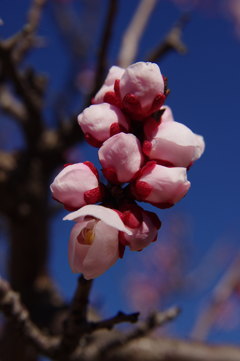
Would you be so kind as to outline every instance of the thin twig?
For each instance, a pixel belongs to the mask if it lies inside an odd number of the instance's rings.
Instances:
[[[29,342],[41,353],[47,355],[54,355],[55,351],[59,344],[59,338],[46,335],[31,321],[27,309],[23,306],[17,293],[13,291],[8,283],[0,277],[0,309],[9,319],[13,321],[16,326],[26,339]]]
[[[220,307],[230,298],[233,293],[235,289],[240,283],[240,254],[237,257],[224,274],[213,291],[210,298],[209,303],[203,310],[199,315],[192,331],[191,336],[195,339],[200,340],[204,340],[207,336],[216,320]]]
[[[2,86],[0,89],[0,108],[6,113],[19,123],[24,126],[27,116],[27,112],[23,104],[16,99],[7,88]]]
[[[101,352],[102,357],[104,360],[106,356],[109,352],[111,355],[111,351],[118,348],[121,345],[126,345],[137,339],[148,336],[150,332],[159,327],[163,326],[170,321],[174,320],[179,314],[181,310],[177,307],[173,307],[163,312],[155,312],[149,315],[145,320],[138,324],[136,328],[128,333],[123,334],[119,336],[112,340],[102,347]]]
[[[139,314],[138,312],[130,314],[126,314],[122,312],[117,312],[119,313],[115,316],[111,318],[97,322],[89,322],[87,331],[90,332],[101,329],[112,329],[115,325],[126,322],[132,323],[136,323],[138,320]]]
[[[141,37],[143,33],[148,20],[156,4],[156,0],[141,0],[141,1],[123,37],[122,43],[118,57],[118,62],[117,60],[118,65],[125,68],[131,64],[135,59]]]
[[[100,87],[101,86],[104,79],[106,73],[107,61],[107,55],[109,47],[112,34],[113,27],[116,15],[117,14],[118,0],[109,0],[109,5],[108,12],[102,36],[102,41],[101,39],[97,58],[98,60],[93,90],[90,96],[90,100]],[[89,104],[89,99],[88,102]]]
[[[10,38],[5,41],[6,45],[14,50],[13,59],[18,62],[22,60],[28,50],[33,46],[35,39],[35,34],[37,29],[40,22],[43,7],[48,0],[33,0],[30,8],[28,13],[28,17],[26,25],[17,33]]]
[[[184,28],[189,21],[189,14],[184,14],[173,27],[168,33],[160,44],[160,45],[155,48],[149,56],[147,56],[147,61],[153,62],[157,62],[161,59],[166,55],[168,54],[168,52],[173,50],[179,53],[180,54],[184,54],[187,52],[187,48],[185,44],[183,43],[182,38],[182,33]]]
[[[153,330],[159,327],[161,327],[173,320],[178,316],[180,312],[180,308],[176,307],[172,307],[172,308],[165,310],[167,311],[159,312],[154,312],[149,315],[140,325],[128,335],[128,340],[131,340],[146,335]]]
[[[80,339],[84,334],[87,327],[87,313],[89,300],[89,296],[92,284],[92,280],[85,280],[83,276],[81,276],[78,281],[78,285],[68,314],[67,318],[64,323],[64,327],[62,341],[61,340],[60,350],[63,350],[64,353],[69,353],[73,351],[77,346]]]

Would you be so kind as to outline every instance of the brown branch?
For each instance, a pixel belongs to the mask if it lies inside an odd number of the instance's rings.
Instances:
[[[19,331],[24,335],[25,339],[33,345],[40,353],[50,355],[54,354],[56,348],[59,344],[59,338],[46,335],[30,320],[29,314],[26,308],[22,305],[18,294],[12,290],[7,282],[0,278],[0,309],[8,318],[14,322]]]
[[[168,33],[160,44],[161,45],[157,46],[147,58],[147,61],[153,62],[157,62],[170,52],[174,50],[180,54],[184,54],[187,52],[187,48],[185,44],[183,43],[182,38],[182,33],[184,28],[189,21],[189,16],[188,14],[184,14]]]
[[[118,0],[109,0],[108,11],[107,17],[105,23],[102,36],[100,43],[97,59],[98,59],[95,78],[94,82],[94,86],[89,99],[91,100],[91,99],[95,94],[102,84],[103,81],[106,73],[107,61],[107,53],[109,48],[112,32],[115,19],[117,12]],[[88,99],[87,103],[91,102]]]
[[[177,307],[173,307],[163,312],[154,312],[149,315],[136,329],[127,336],[127,340],[131,340],[148,334],[150,332],[159,327],[163,326],[167,323],[173,320],[179,315],[180,311],[181,310]]]
[[[21,124],[24,128],[26,122],[27,114],[26,110],[23,104],[16,99],[7,88],[2,86],[0,89],[0,107],[3,111],[9,115],[15,120]]]
[[[86,280],[81,276],[78,281],[78,286],[75,293],[67,318],[64,323],[63,335],[60,347],[60,352],[67,353],[71,353],[77,346],[82,335],[83,336],[87,327],[87,314],[89,299],[89,295],[91,288],[92,284],[92,280]]]
[[[132,19],[130,24],[124,34],[117,62],[119,66],[124,68],[130,65],[135,59],[141,37],[143,33],[148,20],[156,4],[156,0],[141,0],[141,1]]]
[[[93,332],[96,330],[102,329],[106,329],[111,330],[115,325],[126,322],[132,323],[136,323],[138,320],[139,314],[138,312],[130,314],[126,314],[122,312],[118,312],[117,315],[111,318],[97,322],[89,322],[86,331],[89,333]]]
[[[0,310],[14,322],[19,331],[24,335],[25,339],[33,345],[40,353],[56,360],[75,361],[98,361],[103,359],[106,361],[124,361],[128,360],[135,361],[224,361],[240,361],[240,348],[232,346],[212,346],[201,343],[164,338],[160,338],[140,337],[132,339],[125,343],[120,342],[114,347],[110,348],[106,347],[106,335],[102,338],[100,334],[96,338],[94,343],[89,343],[87,346],[79,348],[77,353],[72,353],[65,354],[60,352],[59,346],[60,342],[59,337],[48,336],[33,324],[25,307],[21,304],[18,294],[12,290],[7,282],[0,278]],[[81,292],[77,291],[74,303],[78,300],[84,305],[80,313],[85,320],[88,295],[90,285],[87,280],[85,284],[81,278],[80,283],[83,287]],[[161,324],[166,322],[166,313],[160,317],[154,317],[153,324]],[[102,348],[103,344],[105,343],[104,354]],[[121,333],[116,336],[121,339]],[[174,313],[172,308],[172,317]],[[170,314],[168,310],[168,318]]]
[[[28,19],[26,24],[18,33],[14,34],[11,38],[7,39],[5,43],[7,47],[13,49],[14,51],[13,57],[15,61],[19,62],[23,59],[27,51],[34,45],[35,41],[35,33],[37,29],[40,22],[42,10],[47,0],[33,0],[30,8],[28,14]]]
[[[199,343],[173,339],[144,337],[133,340],[129,343],[120,345],[116,348],[106,352],[101,360],[108,361],[124,361],[128,360],[135,361],[240,361],[240,348],[228,346],[216,346]]]

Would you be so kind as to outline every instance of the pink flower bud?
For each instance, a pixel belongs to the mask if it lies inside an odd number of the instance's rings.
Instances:
[[[190,183],[187,179],[186,168],[176,167],[170,168],[155,164],[157,163],[153,161],[147,163],[140,172],[140,174],[132,186],[131,190],[133,194],[137,200],[142,201],[148,202],[160,208],[166,208],[170,207],[184,197],[190,187]]]
[[[101,187],[98,180],[98,173],[94,165],[90,162],[83,162],[85,163],[80,163],[66,166],[56,177],[50,187],[53,197],[53,198],[62,203],[67,210],[74,210],[79,208],[87,204],[95,203],[101,201],[102,196],[102,192]]]
[[[114,90],[114,86],[115,80],[120,79],[125,69],[122,68],[117,66],[112,66],[110,69],[106,78],[103,85],[97,93],[94,98],[92,102],[95,104],[101,103],[107,101],[105,100],[105,96],[108,92],[108,96],[111,95],[115,97]]]
[[[119,257],[119,231],[131,234],[131,232],[124,224],[118,214],[114,210],[98,205],[87,205],[79,210],[69,214],[63,220],[74,220],[77,222],[71,231],[69,243],[69,261],[72,271],[76,273],[82,273],[86,279],[92,279],[102,274],[116,262]]]
[[[120,234],[120,242],[124,245],[128,245],[132,251],[139,251],[146,247],[152,242],[156,241],[158,232],[158,229],[162,226],[160,221],[155,213],[144,210],[140,207],[134,204],[130,204],[123,209],[121,209],[122,213],[122,217],[121,218],[126,226],[132,231],[132,235],[122,232]]]
[[[161,107],[165,100],[164,89],[164,79],[157,64],[148,62],[138,62],[127,67],[120,80],[119,87],[119,94],[124,108],[136,119],[141,119],[148,116]]]
[[[140,169],[143,163],[143,156],[141,150],[141,146],[139,140],[132,134],[119,133],[110,138],[104,142],[98,153],[101,164],[103,168],[103,172],[106,178],[111,182],[117,184],[131,181],[136,175],[136,174]]]
[[[151,159],[156,160],[159,164],[189,168],[195,160],[196,161],[202,154],[205,147],[204,141],[202,137],[193,133],[189,128],[182,124],[175,121],[162,121],[158,123],[152,119],[149,125],[147,122],[144,128],[145,135],[147,140],[143,144],[143,152]],[[164,113],[163,118],[164,120]]]
[[[129,127],[127,120],[124,114],[116,107],[107,103],[100,104],[92,105],[84,110],[78,117],[78,122],[84,134],[86,139],[91,145],[99,147],[101,146],[103,142],[113,135],[118,133],[122,131],[128,131]]]

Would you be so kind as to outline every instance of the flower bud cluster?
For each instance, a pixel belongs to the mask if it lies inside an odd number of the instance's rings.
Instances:
[[[100,182],[98,172],[92,163],[86,162],[66,166],[57,176],[51,186],[53,198],[62,203],[66,209],[74,212],[64,218],[77,221],[70,234],[69,251],[69,260],[73,272],[82,272],[86,279],[97,277],[105,271],[122,256],[126,245],[133,251],[139,251],[157,239],[157,234],[161,224],[155,213],[144,210],[136,201],[149,203],[159,208],[169,208],[184,197],[190,187],[190,183],[187,178],[187,170],[204,152],[204,140],[184,125],[175,121],[169,107],[164,105],[168,92],[165,79],[162,75],[158,66],[153,63],[138,62],[124,69],[114,66],[110,70],[104,83],[92,101],[92,105],[84,110],[78,117],[78,122],[88,143],[97,148],[103,174],[108,183],[104,184]]]

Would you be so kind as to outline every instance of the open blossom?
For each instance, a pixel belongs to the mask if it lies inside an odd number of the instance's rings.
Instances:
[[[115,80],[120,79],[123,74],[125,69],[122,68],[117,66],[112,66],[109,71],[104,83],[100,89],[94,97],[93,102],[94,104],[101,103],[106,101],[105,96],[108,92],[108,97],[109,95],[111,98],[111,93],[114,94],[114,86]]]
[[[164,90],[165,86],[163,77],[157,64],[148,62],[138,62],[127,67],[120,80],[119,85],[119,93],[123,106],[131,115],[137,119],[142,119],[160,108],[165,100]]]
[[[137,251],[141,250],[157,239],[158,230],[160,229],[161,223],[159,219],[155,213],[147,211],[143,209],[135,204],[129,204],[121,208],[122,214],[121,218],[126,226],[132,231],[132,235],[126,234],[128,233],[121,232],[120,237],[122,244],[128,245],[132,251]]]
[[[66,166],[56,177],[50,187],[53,197],[53,198],[62,203],[66,209],[70,210],[75,210],[87,204],[97,203],[97,202],[101,201],[102,193],[100,185],[98,179],[98,174],[97,170],[91,162],[85,162]]]
[[[122,131],[128,131],[129,127],[128,123],[124,115],[121,110],[114,106],[107,103],[100,104],[96,104],[92,105],[84,110],[78,117],[78,122],[84,134],[86,139],[91,145],[99,147],[101,146],[103,142],[113,135],[118,133]]]
[[[150,124],[146,124],[144,130],[146,139],[143,145],[143,152],[151,159],[156,160],[161,164],[167,164],[172,166],[188,168],[195,161],[201,157],[205,147],[204,141],[202,137],[192,132],[189,128],[182,124],[175,121],[164,121],[159,123],[153,120],[152,120]]]
[[[160,208],[167,208],[173,205],[177,202],[184,197],[190,187],[190,182],[187,180],[186,169],[187,168],[179,167],[170,168],[156,164],[157,163],[153,161],[146,164],[143,168],[140,175],[132,186],[132,191],[137,200],[148,202]]]
[[[122,183],[131,181],[135,176],[140,169],[143,163],[143,154],[142,154],[140,141],[132,134],[119,133],[113,136],[104,142],[98,153],[99,155],[99,159],[103,168],[103,172],[105,176],[110,182],[115,183]]]
[[[145,210],[138,205],[135,201],[146,202],[160,208],[168,208],[183,198],[190,187],[190,183],[187,179],[187,168],[203,154],[205,144],[202,137],[194,133],[186,126],[174,120],[171,109],[163,104],[167,94],[165,81],[157,64],[138,62],[124,69],[114,66],[110,70],[102,87],[92,100],[93,104],[84,110],[78,117],[78,122],[88,142],[92,145],[99,148],[98,153],[103,175],[109,183],[105,186],[100,183],[97,170],[89,161],[68,166],[60,172],[51,185],[51,190],[54,198],[63,204],[66,209],[75,211],[64,218],[76,222],[71,232],[69,243],[69,262],[73,272],[83,273],[86,279],[95,278],[103,273],[121,257],[126,246],[132,251],[140,251],[156,240],[161,223],[156,214]],[[92,205],[100,202],[104,205]]]
[[[97,277],[103,273],[116,262],[119,257],[119,231],[124,232],[129,235],[131,234],[129,228],[125,226],[118,214],[114,210],[98,205],[87,205],[79,210],[69,214],[63,220],[74,220],[76,223],[71,231],[69,243],[69,261],[72,271],[76,273],[82,273],[86,279],[91,279]]]

